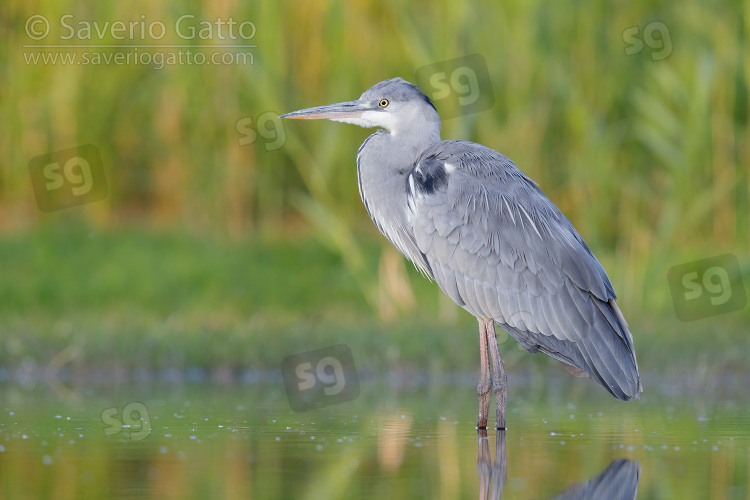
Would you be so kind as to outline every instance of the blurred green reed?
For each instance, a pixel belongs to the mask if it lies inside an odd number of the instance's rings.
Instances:
[[[399,75],[411,81],[418,67],[478,52],[487,60],[496,103],[492,110],[443,121],[443,138],[463,138],[483,143],[509,156],[536,181],[577,227],[609,272],[626,313],[673,314],[665,273],[673,265],[728,252],[736,254],[747,271],[750,260],[748,85],[750,70],[745,33],[750,25],[750,14],[737,2],[694,1],[669,5],[653,1],[583,3],[518,2],[508,5],[470,5],[459,2],[225,2],[91,3],[13,0],[0,7],[5,42],[0,46],[0,137],[5,161],[0,163],[0,231],[9,235],[40,226],[71,223],[66,213],[44,214],[37,209],[27,167],[32,156],[91,142],[102,152],[111,191],[106,201],[72,209],[94,227],[115,230],[127,224],[178,229],[209,239],[309,239],[313,234],[339,255],[363,297],[386,320],[410,303],[409,285],[362,208],[356,185],[355,152],[370,131],[328,122],[282,123],[268,118],[279,113],[310,106],[352,99],[376,82]],[[256,26],[252,65],[178,65],[157,69],[142,65],[28,65],[24,22],[37,13],[52,21],[54,35],[61,15],[73,14],[73,21],[162,21],[168,34],[156,43],[184,43],[171,27],[179,16],[190,13],[197,20],[251,20]],[[656,61],[651,46],[627,56],[624,31],[656,21],[665,23],[673,52]],[[367,264],[364,246],[374,240],[384,252],[377,268]],[[250,119],[259,136],[253,144],[241,144]],[[123,43],[106,36],[101,43]]]

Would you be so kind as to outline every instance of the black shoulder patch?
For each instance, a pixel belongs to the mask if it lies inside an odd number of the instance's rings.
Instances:
[[[416,166],[412,172],[415,188],[421,193],[429,195],[442,188],[447,184],[448,174],[445,168],[444,163],[433,156],[422,159]]]

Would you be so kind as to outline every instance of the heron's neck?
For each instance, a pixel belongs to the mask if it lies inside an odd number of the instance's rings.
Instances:
[[[402,183],[406,177],[420,154],[432,145],[440,141],[439,125],[438,127],[413,128],[407,131],[390,131],[380,130],[373,134],[363,143],[358,152],[358,168],[361,180],[372,181],[378,180],[382,184]]]
[[[407,178],[416,160],[423,151],[433,144],[440,141],[439,128],[435,130],[416,130],[401,134],[388,132],[381,130],[371,135],[361,146],[357,156],[358,179],[361,198],[371,218],[378,228],[404,255],[413,260],[407,241],[413,240],[407,218]]]
[[[405,166],[411,167],[419,155],[429,147],[440,141],[440,123],[425,121],[417,123],[405,130],[393,130],[371,136],[374,141],[372,145],[379,155],[379,162],[387,161],[389,165],[401,170]]]

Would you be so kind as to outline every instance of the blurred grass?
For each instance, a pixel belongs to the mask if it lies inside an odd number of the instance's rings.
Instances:
[[[361,375],[426,376],[438,382],[445,373],[466,373],[477,369],[476,320],[453,304],[446,305],[437,287],[410,268],[407,273],[416,301],[408,313],[393,323],[384,323],[372,310],[336,254],[310,237],[295,240],[244,238],[231,241],[206,239],[181,231],[147,230],[129,225],[115,230],[97,229],[72,218],[64,224],[45,225],[0,240],[0,259],[5,269],[0,287],[0,380],[59,377],[77,384],[95,382],[92,373],[127,380],[142,372],[157,380],[168,370],[176,370],[183,375],[196,369],[207,377],[234,380],[279,368],[282,359],[291,354],[341,343],[351,346]],[[634,335],[645,384],[675,380],[680,384],[695,384],[696,376],[700,387],[710,387],[716,376],[746,373],[746,352],[750,351],[744,315],[737,313],[689,323],[679,322],[673,314],[652,315],[625,310]],[[559,374],[557,363],[545,357],[526,354],[501,329],[497,332],[508,371],[543,381],[548,365]],[[366,267],[378,267],[379,246],[372,242],[363,246]],[[652,295],[666,294],[666,278]]]
[[[611,276],[629,322],[650,332],[647,338],[637,336],[637,345],[672,345],[686,330],[695,334],[680,345],[724,353],[725,344],[701,332],[746,329],[750,309],[691,325],[676,324],[665,274],[671,266],[728,252],[736,254],[750,277],[750,174],[747,84],[750,73],[746,38],[750,13],[740,2],[693,1],[674,5],[654,1],[558,4],[538,1],[489,6],[450,2],[242,2],[77,3],[51,0],[12,1],[0,5],[4,44],[0,44],[0,257],[0,308],[4,363],[19,363],[19,356],[62,349],[72,343],[99,344],[98,353],[132,344],[131,355],[173,360],[177,356],[240,360],[237,345],[256,346],[269,360],[267,335],[286,353],[295,352],[312,330],[316,340],[395,335],[393,343],[423,362],[424,342],[408,330],[432,332],[437,324],[444,352],[456,352],[449,329],[473,329],[472,321],[437,299],[439,293],[410,269],[393,264],[392,252],[368,219],[357,194],[354,156],[369,132],[342,124],[265,122],[256,143],[242,145],[237,122],[250,117],[259,128],[261,115],[354,98],[372,84],[397,75],[412,81],[418,67],[477,52],[487,60],[496,100],[492,110],[444,121],[443,138],[469,139],[491,146],[515,160],[575,224]],[[180,15],[253,21],[257,28],[253,65],[176,65],[159,70],[140,65],[27,65],[23,23],[36,13],[53,21],[72,13],[75,21],[158,20],[171,27]],[[110,193],[105,201],[47,215],[37,210],[27,167],[31,157],[85,143],[94,143],[102,152]],[[622,31],[656,20],[666,23],[674,50],[665,60],[652,61],[650,49],[626,57]],[[183,42],[168,28],[163,44]],[[160,355],[144,346],[161,345]],[[101,43],[124,43],[106,37]]]

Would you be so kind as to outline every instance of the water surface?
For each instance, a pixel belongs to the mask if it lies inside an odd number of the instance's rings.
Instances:
[[[7,383],[0,386],[0,495],[6,498],[296,498],[308,499],[355,498],[523,498],[750,498],[750,404],[740,396],[719,393],[697,396],[688,391],[655,387],[639,401],[620,403],[594,385],[577,380],[540,387],[512,384],[507,431],[480,433],[475,428],[476,396],[469,376],[451,383],[394,387],[382,380],[363,381],[357,400],[306,412],[292,412],[280,381],[239,385],[211,383],[100,385],[73,388],[41,383],[25,386]]]

